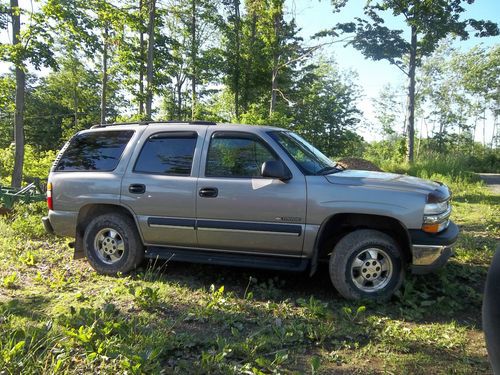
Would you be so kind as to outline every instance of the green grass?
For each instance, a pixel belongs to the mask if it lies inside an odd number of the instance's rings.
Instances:
[[[45,237],[38,220],[44,209],[43,204],[19,207],[15,215],[0,220],[0,255],[2,262],[0,273],[0,367],[6,374],[55,373],[120,373],[213,374],[228,373],[269,374],[273,373],[350,374],[406,373],[423,374],[465,374],[490,373],[480,325],[482,291],[487,269],[499,237],[500,197],[491,195],[474,176],[467,174],[445,174],[421,168],[410,172],[448,182],[454,191],[454,218],[462,230],[455,257],[446,268],[436,274],[424,276],[410,276],[397,296],[385,304],[346,302],[334,291],[329,282],[327,270],[323,268],[311,279],[307,275],[200,265],[159,262],[145,267],[133,275],[117,278],[97,275],[84,260],[74,261],[64,240]]]

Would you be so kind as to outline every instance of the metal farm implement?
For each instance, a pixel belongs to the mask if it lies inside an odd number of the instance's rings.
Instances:
[[[28,203],[44,201],[46,199],[46,195],[44,190],[38,178],[35,178],[32,183],[18,190],[14,188],[8,187],[0,186],[0,214],[6,212],[10,211],[17,202]]]

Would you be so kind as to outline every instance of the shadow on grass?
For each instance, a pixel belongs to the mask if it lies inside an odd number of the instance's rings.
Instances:
[[[453,321],[468,328],[480,326],[482,292],[488,267],[481,265],[465,264],[452,261],[439,272],[426,275],[413,275],[409,274],[399,293],[388,302],[348,301],[338,294],[331,283],[326,264],[320,264],[315,275],[310,278],[307,272],[299,273],[210,265],[192,264],[172,261],[167,264],[162,262],[156,267],[163,281],[176,283],[192,290],[207,289],[213,284],[216,289],[223,286],[237,297],[244,298],[245,294],[252,293],[254,300],[260,302],[270,301],[276,303],[288,300],[296,303],[300,299],[307,300],[311,298],[330,303],[334,311],[340,311],[346,306],[355,309],[361,305],[366,305],[369,312],[395,319],[419,323],[448,323]]]
[[[0,314],[5,315],[9,314],[21,317],[28,318],[35,320],[41,320],[47,317],[43,314],[43,310],[53,301],[51,299],[45,296],[37,295],[36,296],[22,297],[16,297],[7,301],[0,302]]]
[[[361,305],[346,301],[336,293],[331,285],[326,267],[321,267],[316,275],[311,278],[304,274],[256,270],[172,262],[160,276],[164,282],[172,282],[194,290],[215,284],[215,288],[224,285],[226,291],[240,297],[250,290],[254,295],[244,308],[208,310],[204,308],[197,309],[195,304],[175,307],[168,305],[164,306],[166,314],[179,316],[188,309],[199,312],[188,319],[182,319],[174,330],[185,334],[176,339],[177,343],[162,355],[163,366],[172,370],[186,371],[199,368],[200,351],[217,354],[229,349],[231,353],[226,359],[229,364],[251,362],[258,357],[265,357],[272,361],[277,351],[293,352],[293,363],[287,369],[300,371],[310,367],[309,360],[315,356],[323,356],[327,353],[340,353],[340,362],[336,364],[334,359],[325,371],[332,374],[378,373],[385,369],[395,369],[397,373],[432,373],[440,373],[444,370],[469,373],[473,371],[488,372],[488,364],[485,356],[467,351],[458,344],[452,343],[447,347],[443,344],[437,345],[432,337],[426,341],[416,337],[403,335],[404,330],[390,334],[391,319],[402,319],[406,322],[416,322],[425,324],[454,322],[457,327],[471,328],[478,323],[456,311],[450,316],[439,315],[437,305],[424,307],[424,318],[413,319],[411,315],[402,316],[402,311],[413,307],[395,299],[384,305],[368,304],[367,314],[391,318],[378,324],[366,321],[364,317],[352,320],[344,314],[342,307]],[[269,302],[278,304],[283,301],[293,304],[302,298],[307,301],[311,297],[328,303],[334,315],[327,317],[293,314],[276,324],[272,311],[266,310],[265,305]],[[348,359],[370,349],[377,346],[379,351],[389,353],[393,358],[384,356],[383,362],[370,371],[366,363],[353,364]],[[416,296],[424,290],[430,294],[427,300],[458,297],[435,295],[428,289],[443,275],[436,275],[429,280],[419,277],[411,277]],[[452,277],[448,282],[461,282],[462,273],[477,272],[482,275],[483,271],[474,271],[469,267],[453,264]],[[462,299],[460,303],[471,308],[475,318],[479,317],[477,300]],[[247,288],[249,277],[258,279],[256,283]],[[298,365],[300,355],[308,358],[306,362]],[[292,332],[298,333],[299,339],[294,341]],[[316,328],[319,338],[310,335]],[[249,348],[259,348],[256,352],[248,353]],[[367,354],[366,358],[377,359],[371,354]],[[328,329],[328,322],[332,322],[332,327]],[[260,303],[252,305],[252,301]]]
[[[325,352],[344,351],[346,360],[339,366],[333,364],[327,373],[371,373],[365,364],[350,363],[349,357],[355,358],[360,350],[370,351],[370,345],[379,345],[395,356],[394,360],[384,361],[383,368],[410,369],[430,373],[429,368],[449,368],[460,370],[462,366],[484,370],[487,365],[484,358],[456,347],[447,349],[410,338],[383,335],[388,321],[375,326],[363,326],[364,319],[355,321],[344,314],[341,307],[350,306],[355,308],[361,304],[346,301],[335,292],[330,282],[327,268],[323,265],[313,277],[309,278],[307,273],[292,273],[184,263],[158,263],[151,272],[157,272],[155,281],[178,284],[191,290],[208,289],[208,285],[225,286],[225,291],[242,298],[251,291],[254,297],[237,306],[221,301],[221,306],[209,307],[205,298],[180,301],[160,300],[143,309],[128,303],[113,308],[110,303],[83,309],[71,309],[57,317],[56,322],[66,328],[92,327],[103,340],[116,335],[120,345],[110,349],[110,353],[132,354],[145,352],[156,347],[161,348],[161,355],[147,364],[153,373],[161,368],[174,373],[220,373],[219,363],[210,364],[211,358],[233,366],[249,363],[256,367],[257,358],[264,358],[272,362],[279,351],[290,353],[291,357],[282,367],[300,372],[310,368],[310,357],[324,356]],[[477,310],[477,300],[471,302],[464,296],[446,296],[433,286],[444,280],[450,284],[446,288],[453,288],[465,278],[477,275],[476,283],[481,282],[484,271],[460,264],[452,263],[449,275],[441,273],[427,277],[411,277],[409,281],[415,292],[411,296],[421,297],[419,293],[429,293],[429,299],[440,297],[461,299],[461,303]],[[6,312],[41,322],[52,317],[43,314],[43,310],[54,301],[44,295],[30,298],[15,298],[1,305],[0,313]],[[329,317],[303,315],[294,313],[281,320],[275,319],[280,307],[267,308],[267,301],[278,304],[286,299],[291,304],[298,304],[299,299],[309,300],[311,296],[320,301],[329,302],[333,315]],[[396,299],[386,304],[368,305],[367,314],[400,319],[402,310],[413,307]],[[437,322],[436,306],[424,307],[424,316],[421,320],[402,316],[406,321]],[[296,356],[304,356],[304,363],[297,365]],[[111,333],[104,333],[105,325],[112,328]],[[231,355],[216,357],[225,351]],[[454,315],[449,320],[461,320]],[[145,310],[149,315],[143,314],[138,310]],[[206,357],[203,363],[202,352]]]

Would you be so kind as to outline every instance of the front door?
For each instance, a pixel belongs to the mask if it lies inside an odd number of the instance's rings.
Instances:
[[[306,188],[304,175],[296,174],[286,182],[275,179],[262,177],[260,172],[263,161],[278,160],[278,156],[263,139],[252,133],[236,131],[218,131],[211,128],[207,133],[197,187],[197,231],[199,247],[212,249],[281,255],[302,255],[306,210]]]

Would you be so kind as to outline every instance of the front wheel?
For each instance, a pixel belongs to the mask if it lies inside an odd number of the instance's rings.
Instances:
[[[331,281],[340,294],[348,299],[377,299],[384,300],[390,298],[400,287],[403,281],[405,272],[404,261],[401,255],[401,251],[395,240],[386,234],[375,230],[363,229],[349,233],[336,244],[330,257],[329,270]]]
[[[85,231],[83,241],[85,254],[90,264],[98,273],[110,275],[115,275],[119,273],[126,273],[134,269],[141,263],[144,258],[144,247],[136,228],[135,222],[130,218],[124,215],[118,214],[105,214],[95,218],[90,222]]]

